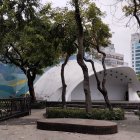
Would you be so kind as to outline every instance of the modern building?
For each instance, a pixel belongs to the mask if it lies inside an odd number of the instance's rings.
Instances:
[[[116,53],[115,50],[114,44],[109,45],[108,47],[104,48],[104,52],[106,53],[106,64],[112,66],[112,67],[123,66],[127,66],[128,64],[124,62],[124,55],[119,53]]]
[[[132,34],[131,37],[131,61],[132,67],[135,71],[137,75],[138,74],[140,73],[140,33],[134,33],[136,34]]]
[[[137,94],[137,91],[140,91],[140,82],[137,80],[136,75],[133,69],[129,67],[124,66],[114,67],[107,66],[107,81],[106,85],[108,92],[109,98],[110,100],[123,101],[129,100],[130,101],[140,101],[140,99]],[[61,97],[62,87],[60,74],[61,72],[61,65],[57,65],[45,72],[35,84],[35,91],[37,99],[41,100],[56,101],[61,101]],[[69,101],[81,101],[85,100],[85,98],[83,88],[83,73],[80,66],[78,64],[76,60],[77,59],[71,59],[68,63],[65,68],[65,76],[67,87],[66,100]],[[96,80],[90,63],[86,63],[89,72],[90,82],[91,94],[92,100],[96,100],[99,101],[103,100],[103,96],[102,95],[98,90],[96,84]],[[102,77],[103,69],[100,61],[94,61],[96,69],[97,72],[100,79],[102,79]]]
[[[105,61],[106,65],[114,67],[121,66],[128,66],[128,63],[124,62],[124,55],[119,53],[116,53],[115,50],[114,44],[110,44],[109,46],[104,48],[104,47],[101,48],[103,52],[104,51],[106,53],[106,57]],[[98,58],[101,58],[101,54],[98,54]]]

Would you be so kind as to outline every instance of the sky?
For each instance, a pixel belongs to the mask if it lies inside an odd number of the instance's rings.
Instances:
[[[124,55],[124,61],[128,63],[130,67],[130,52],[131,34],[139,31],[138,30],[136,27],[138,25],[136,25],[134,20],[132,21],[130,26],[126,27],[127,23],[129,19],[124,16],[124,14],[121,9],[123,4],[121,3],[117,4],[117,5],[115,4],[117,0],[93,0],[96,4],[101,10],[101,11],[106,13],[106,17],[102,20],[107,24],[108,24],[111,30],[112,34],[112,38],[111,39],[113,45],[114,43],[117,54],[118,53],[120,53]],[[53,7],[62,7],[66,6],[66,5],[69,0],[41,0],[41,1],[43,4],[47,2],[51,2],[53,5]]]

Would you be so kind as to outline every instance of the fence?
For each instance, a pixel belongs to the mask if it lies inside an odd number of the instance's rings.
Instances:
[[[2,121],[10,118],[22,116],[29,115],[31,111],[30,102],[30,97],[27,97],[23,98],[16,98],[4,99],[0,99],[0,121]]]

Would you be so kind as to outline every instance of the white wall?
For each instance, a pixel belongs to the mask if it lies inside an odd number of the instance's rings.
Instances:
[[[129,97],[129,101],[140,101],[140,99],[138,95],[134,89],[133,88],[133,84],[131,83],[128,84],[128,87],[129,91],[128,89]]]
[[[128,91],[127,81],[123,80],[121,82],[121,77],[117,76],[117,79],[115,74],[114,74],[111,76],[109,72],[107,78],[107,82],[106,86],[108,91],[108,95],[110,100],[125,100],[125,95],[126,91]],[[91,76],[90,79],[91,90],[91,94],[92,100],[103,100],[103,97],[101,93],[97,90],[95,77],[93,76]],[[71,100],[85,100],[85,96],[83,90],[83,82],[79,84],[72,92],[71,96]]]
[[[140,90],[140,82],[136,79],[136,75],[134,71],[131,68],[127,67],[119,67],[113,68],[107,67],[108,78],[106,87],[107,87],[110,100],[124,100],[126,91],[128,91],[128,83],[133,83],[130,90],[129,89],[129,94],[133,93],[132,98],[133,100],[135,95],[136,96],[137,96],[136,91]],[[62,87],[60,74],[61,72],[61,65],[56,65],[58,66],[53,67],[44,73],[40,78],[35,84],[35,88],[36,98],[40,100],[56,101],[60,101],[61,99],[61,95]],[[79,65],[78,65],[76,60],[70,60],[66,66],[65,71],[65,78],[67,86],[67,90],[66,99],[67,101],[76,100],[85,100],[85,98],[83,90],[83,83],[82,85],[83,77],[83,73]],[[86,63],[89,72],[90,78],[91,91],[92,95],[92,100],[103,100],[103,97],[101,93],[97,90],[96,85],[96,81],[94,77],[93,76],[93,71],[90,63]],[[100,76],[101,76],[100,71],[102,71],[102,66],[99,62],[95,62],[96,69]]]

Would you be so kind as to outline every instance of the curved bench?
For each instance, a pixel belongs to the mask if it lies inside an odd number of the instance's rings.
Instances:
[[[73,119],[65,118],[62,118],[58,119],[45,119],[37,121],[37,128],[43,130],[60,131],[70,132],[74,132],[88,134],[97,134],[102,135],[113,134],[118,132],[118,128],[116,123],[110,121],[96,120],[80,119]]]

